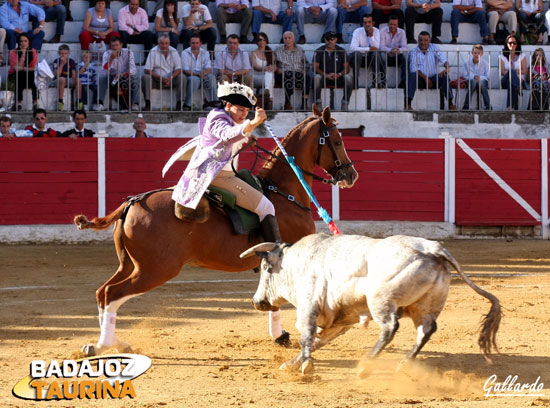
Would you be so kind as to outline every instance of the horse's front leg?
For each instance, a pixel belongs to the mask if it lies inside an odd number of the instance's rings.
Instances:
[[[280,309],[278,308],[275,310],[269,311],[269,332],[270,336],[274,339],[274,343],[287,348],[291,346],[290,334],[283,329],[281,321]]]

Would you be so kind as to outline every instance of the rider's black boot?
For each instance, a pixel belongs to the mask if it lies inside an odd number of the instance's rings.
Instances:
[[[261,231],[265,242],[282,242],[280,234],[276,216],[272,215],[267,215],[260,224],[261,226]]]

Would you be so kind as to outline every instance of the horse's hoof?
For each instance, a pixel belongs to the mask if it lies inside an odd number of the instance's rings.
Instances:
[[[127,353],[133,353],[132,347],[127,343],[121,342],[121,344],[117,344],[116,348],[119,353],[129,354]]]
[[[372,370],[371,367],[368,366],[367,363],[363,363],[358,367],[357,371],[357,375],[360,379],[364,379],[371,375]]]
[[[313,374],[314,370],[314,366],[311,360],[310,359],[306,359],[301,365],[301,369],[302,375],[309,375]]]
[[[86,357],[90,357],[98,355],[97,354],[95,347],[93,344],[87,344],[89,345],[84,345],[81,350],[83,352],[84,352]]]
[[[279,368],[279,370],[296,371],[300,368],[300,361],[298,360],[294,360],[294,359],[283,363]]]
[[[291,347],[292,343],[290,339],[290,333],[287,332],[283,330],[282,334],[278,337],[279,338],[274,339],[274,343],[276,344],[284,347],[287,348]]]

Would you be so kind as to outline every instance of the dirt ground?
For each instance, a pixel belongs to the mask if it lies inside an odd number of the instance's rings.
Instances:
[[[492,366],[486,365],[477,346],[477,327],[481,317],[489,308],[489,303],[457,278],[453,279],[448,301],[438,321],[438,329],[415,362],[395,373],[399,361],[414,343],[416,334],[410,320],[402,319],[400,329],[392,343],[373,366],[373,375],[363,380],[356,378],[357,361],[376,341],[380,329],[372,322],[367,331],[357,327],[315,353],[315,374],[306,378],[278,370],[279,365],[298,352],[294,309],[286,306],[282,312],[284,328],[290,332],[295,345],[287,350],[274,345],[268,337],[267,314],[253,310],[250,300],[255,290],[258,276],[250,272],[236,274],[186,267],[174,281],[126,303],[120,310],[117,328],[118,337],[131,343],[135,352],[149,356],[153,363],[151,369],[133,382],[137,398],[118,400],[78,400],[42,403],[16,399],[11,392],[17,381],[29,374],[29,363],[37,358],[46,360],[70,358],[84,344],[97,341],[99,333],[94,290],[116,270],[117,263],[113,245],[70,246],[54,245],[20,246],[0,246],[0,407],[89,407],[279,407],[500,407],[550,406],[550,243],[543,241],[512,241],[453,240],[444,243],[477,283],[500,298],[505,314],[497,339],[500,349]],[[544,383],[543,397],[484,397],[483,385],[493,373],[501,383],[509,375],[517,375],[519,383]]]

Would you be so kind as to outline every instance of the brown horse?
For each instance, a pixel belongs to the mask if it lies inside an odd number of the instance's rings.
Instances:
[[[125,301],[161,285],[178,275],[183,265],[188,264],[219,270],[234,272],[250,270],[260,265],[260,257],[241,259],[238,255],[260,241],[250,243],[249,236],[236,234],[227,216],[220,211],[212,210],[204,223],[182,221],[174,216],[174,203],[169,190],[149,195],[130,207],[124,218],[123,213],[128,203],[124,203],[109,215],[89,221],[84,215],[75,216],[75,224],[80,228],[104,229],[114,223],[114,241],[120,265],[115,274],[96,291],[101,332],[97,346],[89,345],[84,348],[87,354],[101,353],[112,346],[121,351],[127,348],[127,344],[117,340],[115,334],[116,311]],[[290,131],[282,142],[289,155],[294,156],[296,164],[303,170],[306,181],[311,185],[313,172],[317,164],[333,176],[333,181],[344,187],[352,187],[358,176],[347,154],[340,134],[328,108],[321,113],[314,107],[314,116],[306,119]],[[310,207],[310,200],[293,171],[286,163],[281,151],[276,147],[272,157],[267,160],[258,174],[286,195],[271,194],[270,199],[274,205],[282,238],[285,242],[294,243],[302,237],[315,232],[315,226],[311,213],[300,206]],[[296,202],[289,201],[287,195],[292,195]]]

